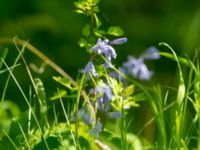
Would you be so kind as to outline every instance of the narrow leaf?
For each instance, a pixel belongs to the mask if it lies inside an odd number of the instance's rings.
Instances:
[[[2,56],[0,56],[0,58],[2,58],[4,61],[6,57],[8,52],[8,49],[7,48],[3,50],[3,52]],[[1,59],[0,60],[0,70],[2,67],[3,63]]]
[[[109,34],[115,36],[121,36],[125,33],[124,32],[119,26],[112,26],[108,29],[107,34]]]

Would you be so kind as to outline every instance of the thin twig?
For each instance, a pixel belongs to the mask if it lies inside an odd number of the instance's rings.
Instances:
[[[62,76],[65,78],[70,80],[72,85],[75,86],[77,85],[76,81],[69,75],[60,67],[49,58],[45,55],[38,49],[36,48],[31,44],[24,40],[16,39],[13,41],[13,38],[0,38],[0,44],[9,44],[16,45],[16,44],[21,46],[25,46],[28,50],[34,54],[42,60],[48,65]],[[83,89],[82,94],[82,95],[87,102],[87,95],[85,91]]]
[[[65,78],[69,79],[74,87],[76,84],[76,83],[73,78],[72,78],[62,69],[50,59],[45,55],[38,49],[36,48],[32,45],[26,41],[25,40],[15,39],[15,40],[14,42],[12,38],[0,38],[0,43],[5,44],[11,44],[15,45],[16,44],[21,46],[25,46],[28,50],[34,54],[42,60],[57,72]]]

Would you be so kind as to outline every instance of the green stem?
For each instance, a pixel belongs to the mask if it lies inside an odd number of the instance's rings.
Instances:
[[[11,143],[13,146],[15,150],[19,150],[18,149],[16,145],[7,133],[4,129],[2,130]]]
[[[198,138],[197,147],[198,150],[200,149],[200,131],[198,131]],[[198,118],[198,130],[200,129],[200,112],[197,112]]]
[[[121,115],[122,113],[121,120],[121,128],[120,126],[121,130],[121,148],[124,150],[126,150],[127,149],[126,144],[126,132],[125,121],[124,106],[123,100],[123,96],[122,95],[120,100],[121,102]]]
[[[93,27],[94,25],[94,15],[93,4],[91,7],[91,12],[90,17],[91,15],[90,22],[90,30],[92,36],[94,33]],[[92,1],[92,3],[93,3],[93,2]]]
[[[81,80],[78,90],[77,98],[76,98],[75,113],[75,119],[76,117],[75,122],[75,138],[77,145],[77,149],[79,150],[80,149],[78,137],[79,137],[78,129],[79,123],[78,108],[79,110],[79,103],[82,90],[83,82],[85,78],[85,73],[84,73],[81,78]]]

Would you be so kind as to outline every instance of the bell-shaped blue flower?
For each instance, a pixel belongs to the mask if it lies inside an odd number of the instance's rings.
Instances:
[[[107,111],[110,107],[109,104],[110,106],[110,102],[112,99],[112,95],[113,97],[112,91],[109,85],[104,85],[106,86],[99,85],[96,89],[96,93],[98,100],[97,104],[97,108],[103,112]]]
[[[128,56],[128,61],[123,64],[123,67],[126,71],[128,75],[129,73],[132,77],[136,78],[139,78],[141,80],[149,80],[153,74],[153,72],[149,70],[144,62],[144,60],[152,60],[159,59],[160,57],[159,51],[154,47],[153,46],[149,48],[145,51],[145,52],[141,54],[139,58],[131,57],[133,56]]]
[[[128,59],[128,61],[123,64],[123,66],[127,71],[127,73],[131,75],[131,76],[135,78],[139,78],[141,80],[149,80],[153,74],[153,72],[148,70],[147,66],[145,65],[144,60],[142,57],[136,58],[135,58],[131,56],[129,56]]]
[[[146,60],[153,60],[160,59],[160,55],[158,49],[156,47],[152,46],[148,48],[140,57],[144,58]]]
[[[113,40],[109,43],[112,44],[118,45],[123,44],[127,42],[127,38],[119,38],[114,40]]]
[[[126,42],[127,42],[127,38],[122,38],[116,39],[110,42],[108,41],[110,40],[106,39],[102,41],[100,37],[99,39],[98,37],[97,44],[90,49],[92,52],[95,51],[99,54],[98,55],[104,54],[108,62],[104,62],[106,63],[104,64],[106,68],[109,68],[110,67],[109,62],[110,64],[113,57],[114,59],[118,56],[117,55],[114,48],[110,45],[108,44],[122,44]]]
[[[86,73],[87,75],[92,74],[94,76],[98,76],[98,74],[97,74],[94,66],[93,61],[89,61],[84,69],[81,69],[81,71],[82,73]]]

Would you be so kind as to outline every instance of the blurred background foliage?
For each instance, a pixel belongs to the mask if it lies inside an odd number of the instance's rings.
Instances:
[[[118,56],[115,62],[119,67],[126,60],[128,55],[133,55],[137,56],[147,48],[153,45],[157,47],[160,50],[165,51],[166,48],[157,46],[159,42],[165,42],[172,46],[179,55],[187,55],[192,56],[200,44],[200,0],[195,0],[191,1],[185,0],[161,0],[163,1],[156,0],[152,1],[144,0],[137,1],[133,0],[101,0],[100,5],[100,11],[99,15],[103,24],[102,28],[106,29],[110,26],[120,26],[125,32],[124,36],[128,38],[128,43],[122,46],[116,48]],[[76,13],[75,14],[74,0],[28,0],[0,0],[0,37],[8,37],[12,38],[16,36],[23,40],[27,40],[54,61],[73,77],[76,78],[78,70],[84,67],[88,59],[88,55],[84,49],[79,48],[78,43],[79,40],[82,35],[82,29],[88,21],[90,19]],[[156,74],[151,82],[161,81],[167,84],[174,80],[173,76],[176,68],[176,63],[163,58],[160,61],[151,62],[150,67]],[[35,75],[45,79],[44,82],[49,92],[57,90],[53,85],[51,76],[56,75],[48,67],[42,75],[37,74]],[[18,67],[15,72],[16,75],[19,81],[24,87],[28,91],[30,83],[28,76],[24,74],[24,67]],[[13,62],[18,53],[15,47],[4,45],[0,45],[0,51],[6,47],[9,47],[9,55],[6,62]],[[37,57],[33,56],[30,52],[25,52],[27,63],[33,63],[39,67],[42,63]],[[12,94],[8,94],[8,99],[15,99],[18,92],[17,90],[10,90]],[[4,81],[7,74],[1,76],[0,92],[2,92],[2,88],[4,85]],[[17,86],[12,81],[9,86],[13,89]]]
[[[116,47],[118,56],[115,62],[117,67],[127,60],[127,55],[133,55],[137,56],[147,48],[153,45],[162,51],[168,51],[168,48],[158,46],[158,42],[165,42],[172,46],[177,53],[182,56],[186,54],[191,57],[198,51],[200,44],[200,0],[153,0],[100,0],[100,11],[99,16],[103,24],[102,28],[106,29],[110,26],[120,26],[125,32],[124,36],[128,38],[128,42],[122,46]],[[74,0],[0,0],[0,37],[8,37],[12,38],[16,36],[23,40],[27,40],[55,62],[74,78],[76,78],[79,69],[84,67],[88,60],[87,52],[79,47],[78,42],[82,34],[82,29],[90,19],[75,13]],[[176,71],[176,63],[165,58],[159,60],[154,62],[148,62],[150,67],[155,73],[150,83],[160,83],[164,85],[170,84],[171,85],[177,83],[175,75]],[[58,75],[47,66],[45,72],[42,74],[35,73],[34,76],[42,78],[47,92],[47,97],[51,97],[56,90],[57,85],[52,79],[52,75]],[[6,96],[7,99],[14,101],[21,107],[27,108],[21,95],[14,82],[12,80],[9,85],[9,89]],[[17,67],[14,73],[28,96],[29,87],[31,83],[24,67]],[[5,47],[9,47],[9,54],[5,62],[12,64],[18,53],[15,47],[0,44],[0,53]],[[42,63],[38,58],[27,51],[25,57],[28,63],[33,63],[39,67]],[[146,111],[145,105],[141,111],[141,107],[135,110],[142,117],[147,113],[147,119],[141,120],[141,125],[138,125],[138,129],[151,117]],[[8,73],[0,74],[0,96],[2,92]],[[152,128],[145,134],[151,136]],[[130,118],[133,116],[130,113]]]

